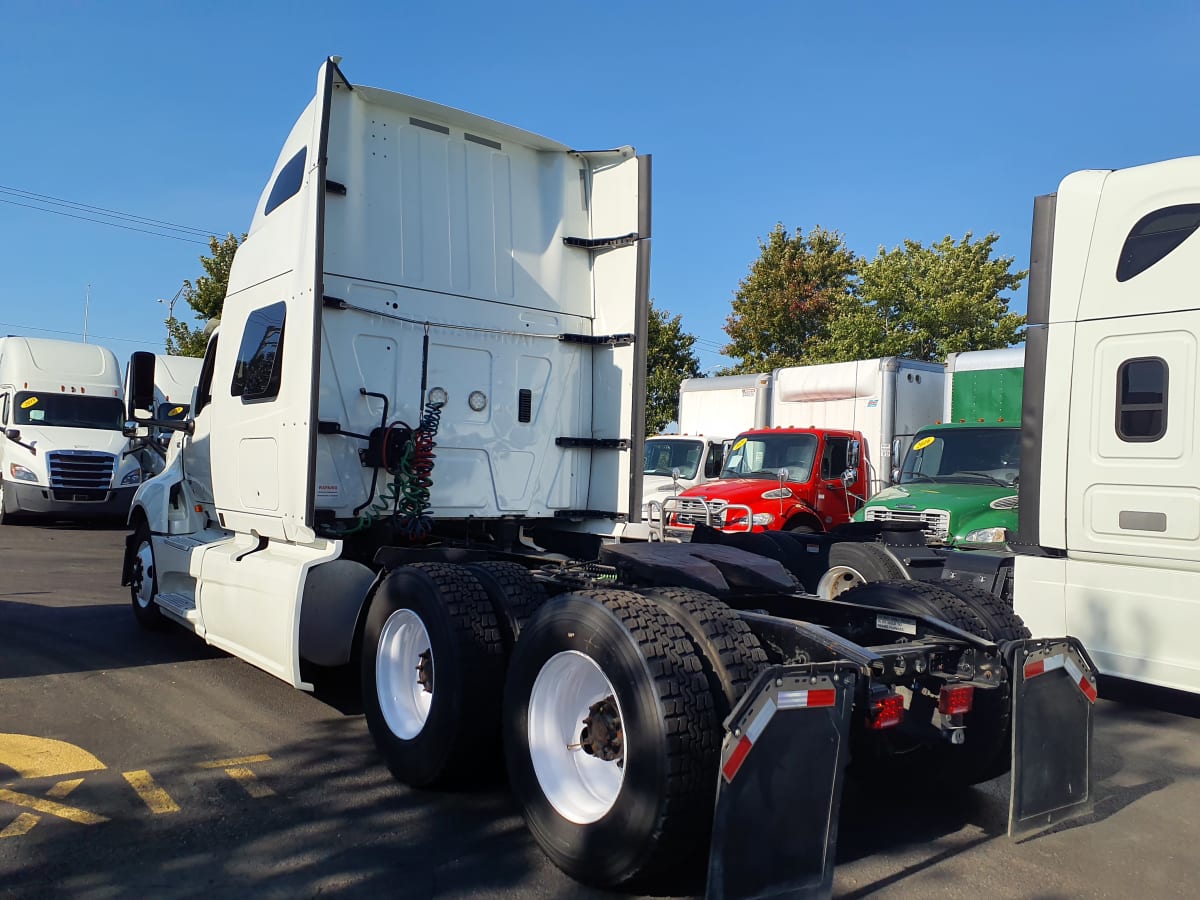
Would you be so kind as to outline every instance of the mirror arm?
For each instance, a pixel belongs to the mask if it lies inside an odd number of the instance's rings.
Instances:
[[[136,423],[136,427],[156,428],[185,433],[189,435],[194,434],[194,420],[190,419],[182,420],[163,420],[150,418],[152,419],[135,419],[129,421]],[[126,422],[127,426],[131,423]]]
[[[36,441],[28,443],[20,440],[19,437],[14,437],[7,433],[7,431],[3,434],[7,439],[28,450],[34,455],[37,455]]]

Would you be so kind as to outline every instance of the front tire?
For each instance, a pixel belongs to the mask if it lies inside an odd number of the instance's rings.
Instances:
[[[840,599],[842,594],[854,588],[873,582],[906,580],[909,576],[884,547],[878,544],[841,541],[831,545],[829,549],[829,567],[819,580],[816,593],[824,599]]]
[[[498,734],[504,659],[503,644],[495,613],[478,581],[463,567],[438,563],[418,563],[390,571],[376,592],[365,622],[362,646],[363,707],[369,730],[393,777],[413,787],[445,786],[491,774],[498,756]]]
[[[555,864],[577,880],[605,886],[652,880],[669,871],[677,873],[707,848],[716,775],[719,729],[701,661],[682,628],[654,603],[630,591],[590,590],[564,594],[542,607],[522,633],[510,663],[505,692],[504,741],[511,786],[533,836]]]
[[[148,630],[162,630],[168,625],[168,621],[154,601],[154,597],[158,591],[157,575],[150,529],[146,522],[142,520],[135,532],[135,548],[130,585],[132,607],[135,618],[140,626]]]

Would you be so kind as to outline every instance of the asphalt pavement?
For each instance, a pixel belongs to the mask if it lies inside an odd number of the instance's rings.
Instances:
[[[178,630],[148,633],[136,626],[119,575],[124,532],[74,525],[0,525],[0,897],[107,897],[141,896],[584,898],[619,896],[583,888],[558,871],[536,848],[503,785],[473,793],[418,793],[393,782],[376,755],[352,690],[314,698]],[[1097,708],[1094,748],[1096,805],[1090,816],[1016,843],[1006,837],[1007,784],[1004,778],[958,795],[905,791],[903,798],[850,791],[843,806],[834,894],[840,897],[1192,897],[1200,805],[1200,702],[1123,688],[1120,702],[1102,699]]]

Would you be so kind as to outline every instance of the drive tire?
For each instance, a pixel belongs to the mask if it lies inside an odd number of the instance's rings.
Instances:
[[[384,578],[374,596],[365,621],[361,646],[363,711],[375,744],[395,779],[413,787],[441,787],[482,780],[493,773],[498,755],[498,732],[504,668],[504,646],[497,617],[482,586],[465,567],[441,563],[418,563],[394,569]],[[426,649],[432,673],[428,691],[419,679]],[[415,674],[404,674],[410,665]]]
[[[729,605],[700,590],[684,588],[651,588],[640,592],[669,614],[685,631],[699,653],[714,701],[716,719],[722,723],[770,661],[757,638]]]
[[[536,611],[546,602],[548,596],[544,584],[533,577],[529,570],[518,563],[503,561],[489,561],[465,566],[476,578],[487,595],[499,622],[506,650],[510,654],[522,630]]]
[[[829,567],[818,581],[815,593],[825,599],[840,599],[845,592],[859,586],[873,582],[904,581],[910,578],[905,570],[881,544],[866,542],[840,541],[830,545],[828,556]]]
[[[1032,634],[1019,615],[1016,614],[1009,603],[981,587],[943,579],[938,585],[966,602],[984,621],[988,625],[990,639],[997,642],[1008,640],[1018,640],[1031,638]]]
[[[579,881],[609,887],[627,883],[652,884],[669,871],[677,884],[706,853],[711,825],[720,733],[701,659],[681,626],[651,600],[626,590],[582,590],[561,595],[542,607],[524,629],[511,660],[505,688],[504,743],[511,788],[535,840],[558,867]],[[620,756],[609,760],[584,750],[583,717],[611,696],[619,714]]]
[[[144,629],[156,631],[165,629],[170,623],[153,599],[158,591],[157,574],[150,528],[147,522],[142,518],[134,533],[134,553],[130,584],[130,591],[133,614],[138,624]]]

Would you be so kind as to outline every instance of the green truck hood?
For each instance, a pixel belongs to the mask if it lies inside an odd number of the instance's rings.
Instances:
[[[854,517],[857,522],[865,520],[868,510],[881,507],[899,512],[918,512],[926,510],[944,510],[950,513],[948,544],[955,545],[960,544],[967,533],[984,528],[1004,527],[1015,533],[1018,519],[1016,509],[993,509],[990,504],[1003,498],[1015,497],[1018,489],[984,482],[918,482],[893,486],[876,493]]]

